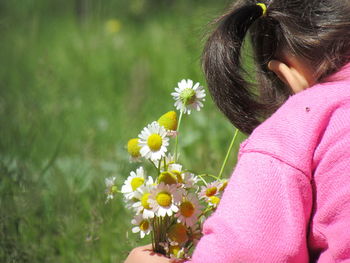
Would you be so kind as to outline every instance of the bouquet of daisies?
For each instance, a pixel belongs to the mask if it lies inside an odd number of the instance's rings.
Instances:
[[[146,176],[144,165],[131,172],[119,191],[114,177],[105,179],[106,187],[107,201],[113,199],[116,194],[120,193],[124,195],[126,207],[135,211],[135,216],[131,222],[134,226],[132,232],[139,233],[142,239],[147,235],[151,235],[153,251],[175,259],[185,259],[189,258],[192,250],[202,235],[202,225],[205,220],[216,208],[220,201],[221,196],[227,184],[227,180],[222,180],[221,176],[237,134],[237,129],[225,159],[224,163],[218,176],[206,174],[195,174],[181,165],[178,152],[179,132],[183,115],[190,114],[192,110],[200,111],[206,96],[204,89],[199,83],[193,84],[193,80],[182,80],[171,94],[175,101],[174,105],[180,114],[178,119],[176,111],[171,111],[161,116],[158,120],[147,125],[136,138],[129,140],[127,145],[130,161],[137,162],[143,161],[154,168],[152,176]],[[174,141],[173,155],[170,151],[171,141]]]

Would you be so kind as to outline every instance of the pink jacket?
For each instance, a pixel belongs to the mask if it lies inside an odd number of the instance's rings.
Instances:
[[[191,263],[276,262],[293,262],[297,263],[310,262],[350,262],[350,63],[340,71],[328,79],[326,83],[316,85],[306,90],[291,96],[279,110],[259,126],[241,146],[239,160],[217,210],[204,224],[204,234],[193,254]]]

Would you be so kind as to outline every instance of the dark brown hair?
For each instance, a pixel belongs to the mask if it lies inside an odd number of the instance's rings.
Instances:
[[[276,75],[267,68],[268,62],[283,51],[287,51],[311,65],[317,81],[321,82],[328,76],[337,71],[350,60],[350,0],[275,0],[269,1],[237,0],[228,12],[215,21],[216,26],[207,41],[203,52],[202,61],[210,93],[219,108],[235,126],[243,132],[249,134],[265,119],[277,110],[288,98],[292,93],[289,87],[279,80]],[[253,56],[256,65],[257,79],[257,85],[247,82],[247,72],[243,69],[241,61],[241,51],[244,40],[248,32],[250,33]],[[267,7],[267,13],[263,17],[263,9],[256,3],[264,3]]]

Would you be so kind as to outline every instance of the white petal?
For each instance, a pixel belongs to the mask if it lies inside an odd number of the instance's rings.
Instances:
[[[152,154],[152,159],[153,161],[157,161],[161,159],[161,155],[162,156],[160,151],[156,152]]]
[[[181,89],[185,89],[187,87],[186,83],[187,84],[185,79],[182,79],[184,80],[180,80],[182,81],[178,83],[178,87]]]
[[[175,212],[175,213],[179,211],[179,208],[177,206],[173,205],[172,204],[171,210]]]
[[[205,97],[205,93],[203,92],[197,92],[196,94],[196,98],[201,99],[203,99]]]
[[[167,211],[168,216],[171,216],[172,215],[172,211],[170,209],[168,210]]]
[[[125,185],[123,185],[121,191],[123,194],[130,192],[129,190],[129,186]]]
[[[187,88],[192,88],[193,85],[193,81],[189,79],[187,81]]]
[[[132,205],[133,208],[137,208],[137,207],[141,206],[141,202],[137,202]]]
[[[144,238],[145,236],[145,234],[142,230],[140,233],[141,238]]]
[[[165,208],[160,207],[158,211],[158,215],[162,217],[164,217],[166,214],[167,210],[163,209]],[[171,215],[172,214],[168,215],[171,216]]]
[[[154,216],[154,212],[152,210],[144,209],[143,213],[143,217],[146,219],[149,218],[153,218]]]
[[[140,150],[140,154],[143,156],[145,156],[149,151],[148,147],[146,146],[147,147],[142,147]]]
[[[148,181],[147,179],[146,185],[153,185],[154,181],[152,177],[150,176],[148,176]]]

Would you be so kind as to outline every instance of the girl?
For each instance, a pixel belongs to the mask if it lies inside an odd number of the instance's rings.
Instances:
[[[230,11],[218,20],[218,25],[208,40],[203,55],[204,70],[211,94],[220,109],[237,128],[251,135],[241,146],[237,165],[217,211],[204,224],[204,235],[196,247],[191,263],[266,262],[350,262],[350,62],[350,0],[277,0],[258,2],[251,0],[241,0],[236,2]],[[245,71],[241,68],[241,46],[249,30],[257,71],[257,90],[246,81]],[[172,262],[168,259],[150,253],[147,247],[134,249],[125,262]]]

